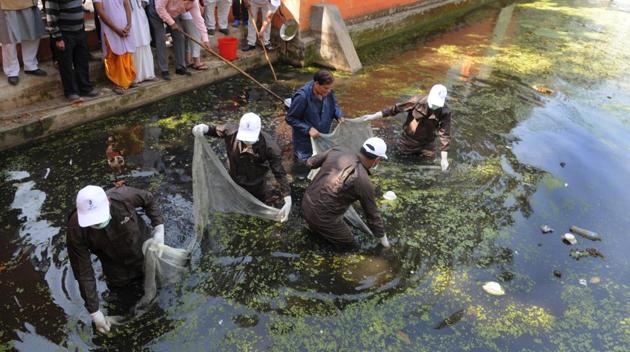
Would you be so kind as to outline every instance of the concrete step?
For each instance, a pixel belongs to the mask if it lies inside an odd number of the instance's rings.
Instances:
[[[20,73],[20,83],[16,86],[10,85],[6,79],[0,80],[0,116],[4,118],[18,116],[31,112],[34,110],[38,111],[42,109],[51,108],[47,102],[52,99],[63,98],[63,91],[61,81],[57,67],[50,61],[40,62],[40,68],[48,72],[48,75],[44,77],[36,77],[24,74],[22,70]],[[102,53],[99,49],[91,52],[94,60],[90,61],[90,79],[97,85],[106,85],[108,81],[105,75],[102,60]],[[246,27],[242,26],[237,29],[230,27],[231,32],[230,35],[239,38],[239,45],[245,43],[244,38],[246,31]],[[210,37],[210,41],[214,48],[218,47],[217,39],[225,35],[218,33]],[[168,60],[172,68],[175,61],[173,51],[170,49],[171,45],[167,43],[167,47],[169,54]],[[206,60],[215,59],[210,54],[206,53],[202,50],[202,58]],[[154,59],[156,58],[155,49],[153,49],[154,55]],[[156,72],[159,73],[159,69],[156,66]],[[91,47],[97,47],[95,44]]]

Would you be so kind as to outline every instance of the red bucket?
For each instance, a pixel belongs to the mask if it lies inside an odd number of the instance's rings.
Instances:
[[[236,60],[237,56],[238,39],[234,37],[222,37],[218,39],[218,44],[219,54],[224,58],[230,61]]]

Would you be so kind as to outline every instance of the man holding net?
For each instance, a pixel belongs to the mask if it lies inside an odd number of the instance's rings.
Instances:
[[[192,132],[194,136],[202,136],[206,135],[224,139],[229,163],[229,173],[233,181],[262,202],[273,206],[277,201],[277,190],[266,181],[266,176],[271,170],[279,186],[281,195],[284,199],[284,205],[281,210],[282,216],[282,221],[287,221],[292,202],[290,194],[290,188],[286,172],[282,164],[282,159],[279,147],[272,137],[265,132],[261,131],[261,119],[257,114],[250,112],[243,115],[238,127],[227,125],[219,125],[215,126],[204,124],[199,124],[193,127]]]
[[[100,310],[95,276],[90,257],[93,253],[100,260],[111,298],[116,297],[123,307],[127,303],[134,303],[143,294],[144,263],[143,244],[152,237],[154,242],[164,244],[164,226],[161,212],[150,192],[122,185],[111,189],[106,192],[101,187],[89,185],[79,191],[76,198],[76,210],[69,216],[67,239],[68,255],[74,275],[78,282],[81,295],[98,331],[105,333],[110,330],[111,322]],[[135,208],[142,208],[151,221],[153,228],[151,232]]]
[[[359,153],[339,147],[334,147],[323,153],[316,154],[307,160],[306,165],[312,169],[321,168],[305,192],[302,207],[303,215],[310,229],[320,235],[326,240],[344,249],[350,249],[359,245],[344,220],[344,215],[355,201],[359,200],[366,216],[369,228],[385,248],[389,248],[390,244],[385,233],[382,219],[379,213],[375,198],[374,186],[369,178],[369,170],[378,165],[381,159],[387,159],[385,142],[377,137],[371,137],[364,142]]]

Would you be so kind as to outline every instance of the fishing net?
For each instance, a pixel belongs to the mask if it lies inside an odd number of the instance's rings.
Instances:
[[[357,118],[355,119],[345,119],[343,123],[338,124],[334,131],[329,134],[322,134],[316,139],[311,138],[313,155],[324,152],[329,149],[336,146],[344,147],[349,150],[358,152],[362,146],[365,140],[373,136],[371,125],[362,121],[362,119]],[[347,221],[355,227],[370,235],[373,235],[370,229],[363,221],[351,205],[344,216]],[[320,169],[315,169],[310,171],[308,178],[312,180]]]
[[[188,249],[173,248],[163,244],[157,243],[152,238],[145,241],[142,248],[144,256],[144,296],[136,303],[135,312],[141,314],[156,296],[158,284],[164,286],[177,283],[185,274],[190,257],[190,252],[191,244]],[[190,242],[194,244],[195,240]]]

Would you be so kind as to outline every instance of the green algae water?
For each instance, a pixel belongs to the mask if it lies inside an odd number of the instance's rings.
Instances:
[[[366,69],[354,76],[337,75],[336,94],[347,117],[370,113],[443,82],[449,89],[448,103],[454,114],[450,172],[443,173],[397,155],[394,146],[401,129],[402,116],[374,122],[375,134],[388,140],[390,158],[372,174],[379,195],[392,190],[399,196],[395,201],[378,200],[393,250],[383,251],[374,240],[358,233],[363,247],[354,253],[334,253],[313,239],[300,218],[299,205],[306,183],[294,177],[292,188],[294,206],[288,223],[280,224],[231,214],[217,214],[193,257],[190,272],[181,284],[160,290],[154,305],[143,316],[133,317],[107,335],[94,334],[67,259],[64,226],[77,191],[87,184],[109,185],[116,177],[155,193],[166,218],[166,243],[181,247],[193,237],[191,168],[194,124],[236,122],[245,111],[260,112],[266,129],[279,140],[287,170],[292,171],[290,129],[283,121],[283,108],[252,84],[237,77],[118,116],[89,124],[1,155],[0,276],[0,350],[37,350],[384,351],[627,351],[630,344],[630,267],[628,257],[630,146],[630,4],[626,1],[582,1],[560,0],[495,4],[470,13],[444,32],[427,38],[396,38],[391,44],[359,52]],[[274,90],[287,96],[314,72],[283,67]],[[560,238],[573,224],[600,233],[603,240],[595,243],[579,237],[576,246],[565,246]],[[490,296],[480,287],[487,281],[498,281],[506,291],[505,296]],[[571,258],[571,249],[587,250],[593,247],[602,257]],[[107,164],[118,152],[125,157],[125,165]],[[261,81],[271,81],[266,69],[254,73]],[[542,224],[556,230],[543,235]],[[212,141],[221,155],[222,142]],[[102,302],[103,310],[116,309]]]

